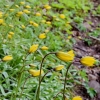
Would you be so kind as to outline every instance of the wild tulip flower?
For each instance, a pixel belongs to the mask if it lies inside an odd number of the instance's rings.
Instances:
[[[48,50],[48,47],[46,46],[41,47],[42,50]]]
[[[2,19],[0,19],[0,24],[4,24],[4,20]]]
[[[4,13],[0,11],[0,18],[2,18],[3,14]]]
[[[23,29],[27,28],[23,25],[21,25],[22,29]]]
[[[36,16],[40,16],[42,15],[38,12],[37,11]]]
[[[54,68],[56,70],[54,71],[59,71],[63,69],[65,67],[63,65],[59,65]]]
[[[35,44],[31,46],[29,50],[29,53],[31,53],[35,52],[38,48],[38,44]]]
[[[51,25],[51,22],[49,21],[47,21],[46,24]]]
[[[29,9],[32,8],[28,5],[26,5],[25,8]]]
[[[47,5],[44,5],[44,8],[48,10],[51,9],[51,6]]]
[[[35,77],[40,75],[40,70],[36,70],[30,69],[29,72],[31,75]],[[42,69],[41,72],[42,75],[44,73]]]
[[[20,2],[21,5],[24,5],[26,3],[24,2]]]
[[[57,58],[58,58],[63,61],[68,62],[69,61],[73,61],[74,59],[75,54],[74,54],[73,50],[68,51],[70,52],[57,52],[56,54]]]
[[[10,55],[5,56],[2,60],[5,61],[9,61],[13,59],[14,58]]]
[[[16,16],[21,17],[19,16],[23,15],[23,12],[21,11],[17,13]]]
[[[73,99],[71,100],[83,100],[81,96],[77,96],[73,97]]]
[[[11,39],[12,37],[12,35],[8,34],[8,38]]]
[[[9,32],[10,35],[14,35],[14,32]]]
[[[40,39],[42,39],[46,38],[46,34],[45,33],[41,33],[39,36]]]
[[[94,65],[96,61],[97,60],[93,57],[89,56],[84,56],[86,57],[82,57],[80,60],[81,63],[86,66],[90,67],[94,66]]]
[[[65,15],[63,14],[61,14],[59,15],[61,19],[65,19]]]
[[[23,12],[27,14],[30,14],[30,11],[26,9],[24,9]]]
[[[40,26],[36,23],[34,21],[32,25],[35,27],[37,27]]]
[[[16,9],[9,9],[10,12],[12,12]]]

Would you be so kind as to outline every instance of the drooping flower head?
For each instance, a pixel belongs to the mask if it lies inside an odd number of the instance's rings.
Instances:
[[[59,71],[63,69],[65,67],[63,65],[59,65],[54,68],[56,70],[54,71]]]
[[[46,34],[45,33],[41,33],[39,36],[40,39],[42,39],[46,38]]]
[[[30,53],[31,53],[35,52],[38,48],[38,44],[34,44],[30,47],[29,52]]]
[[[13,59],[14,58],[10,55],[5,56],[2,60],[5,61],[9,61]]]
[[[29,72],[31,75],[35,77],[40,75],[40,70],[36,70],[30,69]],[[42,69],[41,72],[42,75],[44,73]]]
[[[73,97],[73,99],[71,100],[83,100],[81,96],[77,96]]]
[[[94,66],[94,65],[96,61],[97,60],[93,57],[89,56],[84,56],[86,57],[82,57],[80,60],[81,63],[86,66],[90,67]]]
[[[57,58],[58,58],[63,61],[68,62],[69,61],[73,61],[74,59],[75,54],[74,54],[73,50],[68,51],[70,52],[57,52],[56,54]]]

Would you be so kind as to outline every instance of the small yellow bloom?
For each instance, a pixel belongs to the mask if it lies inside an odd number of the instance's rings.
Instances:
[[[47,21],[46,24],[51,25],[51,22],[49,21]]]
[[[21,25],[22,29],[23,29],[27,28],[23,25]]]
[[[32,26],[34,22],[32,21],[29,22]]]
[[[34,21],[32,25],[35,27],[37,27],[40,26],[36,23]]]
[[[0,19],[0,24],[4,24],[4,20],[2,19]]]
[[[14,26],[10,24],[11,25],[9,25],[12,29]]]
[[[24,2],[20,2],[21,5],[24,5],[26,3]]]
[[[48,28],[46,31],[45,29],[45,33],[48,33],[49,32]]]
[[[29,14],[31,12],[29,10],[25,9],[23,11],[24,13]]]
[[[59,15],[61,19],[65,19],[65,15],[63,14],[61,14]]]
[[[94,66],[94,65],[96,61],[94,57],[88,56],[84,56],[86,57],[82,57],[80,60],[81,63],[86,66],[90,67]]]
[[[35,44],[31,46],[29,50],[29,53],[31,53],[35,52],[38,48],[38,44]]]
[[[40,21],[43,23],[44,23],[47,21],[45,20]]]
[[[3,12],[0,11],[0,19],[3,15]]]
[[[16,14],[18,17],[24,14],[23,13],[21,10],[20,12],[19,12]]]
[[[82,37],[80,36],[78,36],[78,39],[82,40]]]
[[[65,67],[63,65],[59,65],[54,68],[56,70],[54,71],[59,71],[63,69]]]
[[[12,35],[8,34],[8,38],[11,39],[12,37]]]
[[[41,33],[39,36],[40,39],[42,39],[46,38],[46,34],[45,33]]]
[[[41,47],[42,50],[48,50],[48,47],[46,46]]]
[[[54,19],[57,21],[60,21],[60,19],[58,18]]]
[[[13,59],[14,58],[10,55],[5,56],[2,60],[5,61],[9,61]]]
[[[75,96],[75,98],[74,96],[72,100],[83,100],[82,97],[78,96]]]
[[[14,35],[14,32],[9,32],[10,35]]]
[[[40,75],[40,70],[36,70],[30,69],[29,72],[31,75],[35,77]],[[41,72],[42,75],[44,73],[42,69]]]
[[[12,12],[16,9],[9,9],[10,12]]]
[[[40,16],[42,15],[38,12],[37,11],[36,16]]]
[[[26,5],[25,8],[29,9],[32,8],[28,5]]]
[[[48,10],[51,9],[51,6],[47,5],[44,5],[44,8]]]
[[[66,62],[69,61],[73,61],[74,59],[74,55],[75,57],[73,50],[70,50],[70,51],[66,53],[67,52],[57,52],[56,55],[59,59]]]
[[[18,8],[20,7],[18,5],[14,5]]]
[[[69,39],[70,39],[73,37],[71,36],[66,37]]]

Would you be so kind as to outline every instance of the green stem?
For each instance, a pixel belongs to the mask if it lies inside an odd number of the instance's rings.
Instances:
[[[55,52],[51,52],[47,54],[43,57],[43,58],[41,62],[40,69],[39,81],[39,85],[37,89],[36,98],[36,100],[39,100],[40,86],[41,84],[41,72],[43,64],[44,61],[47,56],[51,54],[57,54]],[[43,78],[42,77],[42,79],[43,79]]]
[[[24,82],[24,84],[23,84],[21,92],[20,97],[21,98],[24,88],[25,84],[29,78],[33,77],[32,76],[28,76]],[[19,98],[19,100],[20,100],[20,99]]]
[[[71,62],[68,66],[67,70],[66,71],[65,77],[64,84],[63,96],[63,100],[65,100],[65,95],[66,83],[68,72],[69,68],[70,68],[72,64]]]

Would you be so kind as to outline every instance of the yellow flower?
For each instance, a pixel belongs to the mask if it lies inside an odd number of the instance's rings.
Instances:
[[[75,98],[74,96],[72,100],[83,100],[82,97],[78,96],[75,96]]]
[[[41,33],[39,36],[40,39],[42,39],[46,38],[46,34],[45,33]]]
[[[48,47],[46,46],[41,47],[42,50],[48,50]]]
[[[14,35],[14,32],[9,32],[10,35]]]
[[[65,67],[63,65],[59,65],[54,68],[56,70],[54,71],[59,71],[63,69]]]
[[[44,5],[44,8],[48,10],[51,9],[51,6],[47,5]]]
[[[91,65],[91,67],[94,66],[94,65],[96,61],[94,57],[88,56],[84,56],[86,57],[82,57],[80,60],[81,63],[86,66],[90,67]]]
[[[11,39],[12,37],[12,35],[8,34],[8,38]]]
[[[5,61],[9,61],[13,59],[14,58],[10,55],[5,56],[2,60]]]
[[[14,26],[10,24],[9,26],[13,28]]]
[[[44,23],[47,21],[45,20],[40,21],[43,23]]]
[[[18,8],[20,7],[18,5],[14,5]]]
[[[61,19],[65,19],[65,15],[63,14],[61,14],[59,15]]]
[[[9,9],[10,12],[12,12],[16,9]]]
[[[29,14],[31,12],[29,10],[25,9],[23,11],[24,13]]]
[[[27,28],[23,25],[21,25],[22,29],[23,29]]]
[[[72,49],[71,51],[70,49],[70,51],[66,53],[67,52],[57,52],[56,55],[59,59],[66,62],[69,61],[73,61],[74,60],[74,56],[75,56]]]
[[[20,2],[21,5],[24,5],[26,3],[24,2]]]
[[[68,36],[68,39],[71,39],[72,37],[73,36]]]
[[[40,26],[36,23],[34,21],[32,25],[35,27],[37,27]]]
[[[37,11],[36,16],[40,16],[42,15],[38,12]]]
[[[32,8],[28,5],[26,5],[25,8],[29,9]]]
[[[35,77],[40,75],[40,70],[36,70],[30,69],[29,72],[31,75]],[[42,69],[41,72],[42,75],[44,73]]]
[[[2,19],[0,19],[0,24],[4,24],[4,20]]]
[[[45,33],[48,33],[49,32],[48,28],[46,31],[45,29]]]
[[[34,22],[32,21],[29,22],[32,26]]]
[[[3,15],[3,14],[0,10],[0,19]]]
[[[60,19],[58,18],[54,19],[57,21],[60,21]]]
[[[31,46],[29,50],[29,53],[31,53],[35,52],[38,48],[38,44],[35,44]]]
[[[49,21],[47,21],[46,24],[50,25],[52,23]]]
[[[24,13],[21,11],[19,12],[15,15],[20,16]]]

